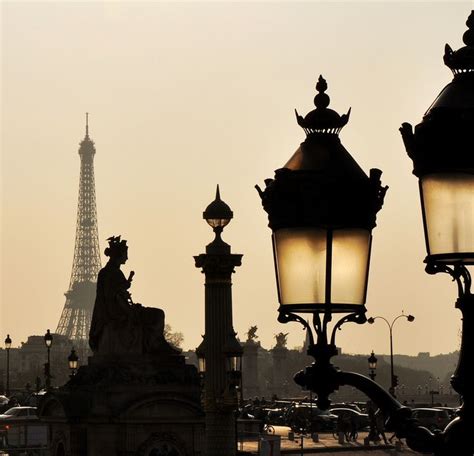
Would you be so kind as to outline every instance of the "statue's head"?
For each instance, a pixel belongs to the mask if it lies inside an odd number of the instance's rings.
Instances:
[[[121,236],[113,236],[107,239],[109,246],[105,249],[104,254],[112,259],[117,261],[121,264],[125,264],[128,258],[128,248],[126,240],[121,240]]]

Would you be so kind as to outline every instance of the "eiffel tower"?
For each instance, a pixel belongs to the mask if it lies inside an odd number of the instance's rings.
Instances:
[[[94,173],[94,156],[96,152],[94,142],[89,138],[88,113],[86,113],[86,129],[85,138],[81,141],[79,150],[80,160],[80,177],[75,246],[72,271],[69,288],[65,294],[66,301],[55,333],[63,335],[71,339],[77,348],[86,348],[88,340],[96,289],[97,276],[101,266],[99,247],[96,203]]]

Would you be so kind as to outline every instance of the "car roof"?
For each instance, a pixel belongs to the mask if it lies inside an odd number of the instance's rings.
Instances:
[[[14,406],[16,407],[12,407],[8,410],[17,409],[37,409],[37,407],[29,406]]]
[[[413,413],[415,411],[422,411],[439,412],[447,412],[447,410],[446,409],[434,408],[416,408],[412,409]]]
[[[349,411],[357,414],[361,414],[362,413],[354,409],[346,407],[334,407],[336,408],[331,408],[328,410],[332,411],[336,410],[337,411],[344,411],[348,410]]]
[[[444,412],[447,410],[442,410],[438,408],[424,407],[418,407],[420,408],[415,408],[411,410],[414,412],[415,412],[419,410],[423,410],[425,412]]]

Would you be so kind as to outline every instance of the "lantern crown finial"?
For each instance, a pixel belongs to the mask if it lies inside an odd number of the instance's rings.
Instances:
[[[463,41],[465,46],[455,51],[447,44],[445,46],[445,53],[443,58],[444,62],[452,71],[454,75],[474,72],[474,11],[472,11],[466,22],[468,29],[463,35]]]
[[[330,98],[326,93],[328,86],[326,81],[321,74],[316,85],[317,94],[314,99],[314,102],[316,109],[308,113],[304,118],[295,111],[297,122],[304,130],[307,136],[317,134],[338,135],[341,130],[347,123],[349,119],[351,109],[349,108],[347,114],[340,115],[335,111],[329,108]]]

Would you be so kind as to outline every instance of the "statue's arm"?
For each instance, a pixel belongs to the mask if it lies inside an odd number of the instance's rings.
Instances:
[[[105,299],[108,304],[109,311],[115,316],[117,315],[125,317],[128,313],[130,305],[129,304],[129,299],[130,295],[127,290],[130,285],[128,281],[120,270],[118,270],[111,274],[106,282],[105,291]]]

